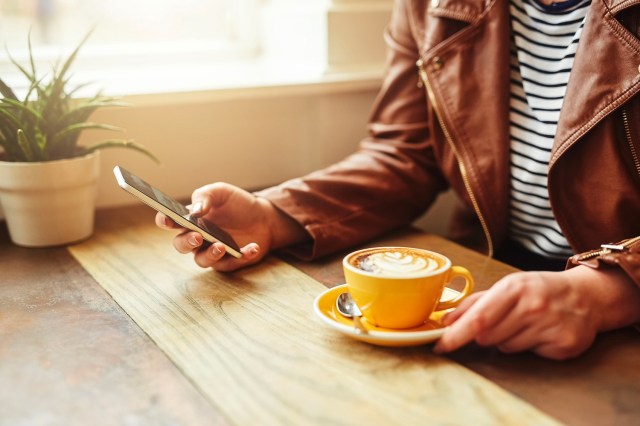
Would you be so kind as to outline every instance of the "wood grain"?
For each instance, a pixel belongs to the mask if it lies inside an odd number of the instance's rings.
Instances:
[[[0,425],[106,425],[176,425],[191,426],[228,424],[225,419],[144,333],[74,259],[65,248],[27,249],[11,245],[5,227],[0,226]]]
[[[560,362],[540,357],[530,352],[515,354],[503,354],[494,347],[481,347],[471,343],[446,357],[466,367],[521,398],[567,425],[628,426],[640,424],[640,405],[636,403],[640,397],[640,334],[631,327],[600,334],[590,349],[578,358]],[[438,236],[407,228],[389,234],[367,244],[376,246],[399,245],[425,248],[440,252],[450,257],[453,262],[467,267],[475,277],[477,291],[488,289],[498,280],[517,269],[503,263],[493,260]],[[312,277],[330,287],[344,281],[340,260],[347,252],[343,252],[312,262],[303,262],[286,255],[281,257]]]
[[[274,257],[257,266],[232,274],[222,274],[197,268],[189,256],[178,255],[171,247],[169,235],[148,223],[120,217],[117,226],[103,226],[90,241],[69,249],[83,266],[180,369],[232,423],[239,424],[503,424],[535,425],[556,424],[555,420],[489,381],[450,360],[432,355],[428,346],[404,349],[376,347],[355,341],[324,327],[312,314],[313,299],[327,288],[299,270]]]

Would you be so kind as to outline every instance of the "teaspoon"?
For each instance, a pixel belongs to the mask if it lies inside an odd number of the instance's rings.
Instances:
[[[358,334],[364,334],[368,333],[367,329],[364,326],[361,321],[362,314],[360,310],[355,302],[352,298],[349,292],[345,292],[340,294],[336,300],[336,306],[339,312],[344,316],[349,318],[353,318],[355,332]]]

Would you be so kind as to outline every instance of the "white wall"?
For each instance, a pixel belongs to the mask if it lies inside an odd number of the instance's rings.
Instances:
[[[239,90],[175,96],[165,102],[155,97],[140,97],[131,99],[135,106],[124,109],[102,111],[95,115],[96,120],[115,124],[128,129],[122,137],[130,137],[145,145],[163,161],[161,167],[137,152],[121,149],[102,150],[102,174],[99,184],[98,207],[134,204],[136,200],[117,186],[111,172],[114,165],[120,164],[177,198],[188,198],[193,189],[214,181],[226,181],[250,190],[265,187],[325,166],[351,153],[366,133],[366,123],[371,105],[378,88],[378,80],[374,78],[356,83],[329,83],[305,87],[289,87]],[[450,209],[456,201],[451,192],[443,195],[429,212],[417,221],[416,225],[430,232],[444,235],[449,222]],[[94,132],[85,134],[84,140],[103,135]]]
[[[121,205],[136,202],[132,197],[118,188],[110,171],[116,163],[140,175],[175,197],[187,197],[195,187],[214,181],[226,181],[248,189],[260,188],[310,171],[329,164],[353,151],[364,134],[368,114],[379,83],[374,79],[363,84],[330,83],[307,86],[253,89],[191,94],[136,97],[128,99],[135,106],[113,110],[101,110],[92,119],[126,128],[126,133],[117,137],[132,138],[151,149],[164,163],[160,167],[137,152],[121,149],[102,150],[102,176],[99,184],[98,207]],[[113,137],[111,133],[88,132],[82,138],[88,144],[103,137]]]

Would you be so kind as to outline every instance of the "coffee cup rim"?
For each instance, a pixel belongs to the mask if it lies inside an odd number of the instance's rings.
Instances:
[[[369,247],[353,251],[344,256],[342,261],[343,267],[348,269],[351,271],[365,276],[381,278],[404,279],[413,279],[419,277],[425,277],[438,274],[445,270],[450,269],[452,265],[451,260],[446,256],[440,253],[430,250],[416,247],[396,246],[381,246],[377,247]],[[403,276],[404,275],[382,275],[360,269],[352,265],[348,261],[349,258],[359,253],[371,250],[386,250],[384,249],[396,250],[403,249],[420,251],[427,253],[444,260],[444,265],[434,270],[416,274]]]

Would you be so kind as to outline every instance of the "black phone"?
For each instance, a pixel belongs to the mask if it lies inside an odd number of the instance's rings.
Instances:
[[[201,234],[206,243],[221,242],[225,247],[227,253],[237,258],[242,257],[239,246],[229,234],[214,224],[204,219],[192,217],[187,207],[143,180],[137,176],[117,165],[113,171],[119,186],[142,201],[146,204],[169,217],[181,226]]]

